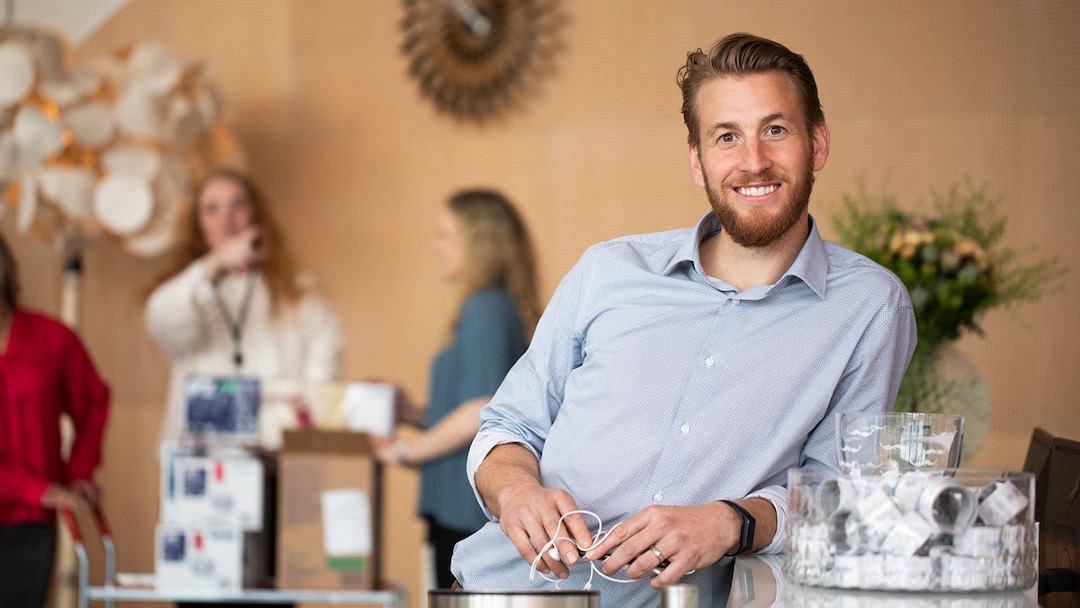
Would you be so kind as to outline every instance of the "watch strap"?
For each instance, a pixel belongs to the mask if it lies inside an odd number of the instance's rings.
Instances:
[[[725,499],[720,501],[728,505],[737,511],[742,517],[742,524],[740,534],[739,546],[735,551],[725,555],[732,556],[742,554],[750,551],[753,546],[756,520],[743,506],[732,500]]]

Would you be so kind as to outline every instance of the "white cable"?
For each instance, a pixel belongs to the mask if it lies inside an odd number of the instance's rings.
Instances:
[[[616,528],[622,523],[617,524],[605,533],[603,529],[603,521],[599,516],[592,512],[584,510],[576,510],[563,514],[560,518],[553,538],[541,547],[536,558],[532,562],[530,570],[529,581],[533,581],[537,573],[545,580],[554,584],[557,590],[561,590],[561,580],[557,578],[553,579],[548,577],[537,569],[538,564],[545,554],[551,551],[553,558],[561,560],[555,543],[560,540],[565,540],[571,543],[581,552],[586,552],[599,544]],[[593,536],[593,542],[586,547],[581,547],[574,538],[567,536],[558,536],[564,521],[566,517],[575,514],[589,515],[597,520],[598,530]],[[597,562],[603,563],[602,560],[584,560],[589,562],[590,571],[588,579],[582,589],[587,591],[591,589],[594,574],[615,583],[633,583],[643,579],[617,579],[603,573],[597,566]]]

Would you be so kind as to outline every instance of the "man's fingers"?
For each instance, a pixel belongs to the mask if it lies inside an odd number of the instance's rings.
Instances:
[[[563,518],[563,526],[567,532],[563,535],[573,538],[577,542],[579,547],[587,547],[593,544],[593,537],[582,514],[578,513],[573,513]]]
[[[536,560],[537,552],[529,538],[528,533],[522,528],[513,531],[503,528],[506,534],[524,560],[532,565]],[[545,568],[541,571],[547,572],[546,566],[541,562],[537,564],[538,570]]]

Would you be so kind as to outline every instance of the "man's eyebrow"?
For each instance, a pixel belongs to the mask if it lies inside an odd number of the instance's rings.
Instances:
[[[710,135],[720,130],[739,130],[735,122],[720,122],[713,125],[705,132]]]
[[[785,114],[781,112],[777,112],[764,117],[761,121],[762,124],[773,122],[777,120],[784,120],[791,121],[791,118]]]

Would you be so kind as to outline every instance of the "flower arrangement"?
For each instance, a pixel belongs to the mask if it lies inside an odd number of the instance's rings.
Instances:
[[[1056,256],[1021,265],[1017,252],[1001,244],[1007,221],[997,210],[999,201],[988,196],[985,186],[976,188],[969,183],[964,188],[954,184],[944,193],[932,191],[933,215],[925,215],[900,209],[892,195],[883,195],[876,200],[860,185],[857,195],[843,195],[844,211],[833,219],[841,244],[865,255],[894,272],[908,288],[917,322],[918,344],[896,403],[896,411],[938,411],[940,407],[929,405],[927,371],[932,368],[943,344],[951,342],[968,332],[982,335],[981,318],[990,309],[1015,303],[1036,301],[1045,295],[1061,290],[1061,279],[1067,271]]]

